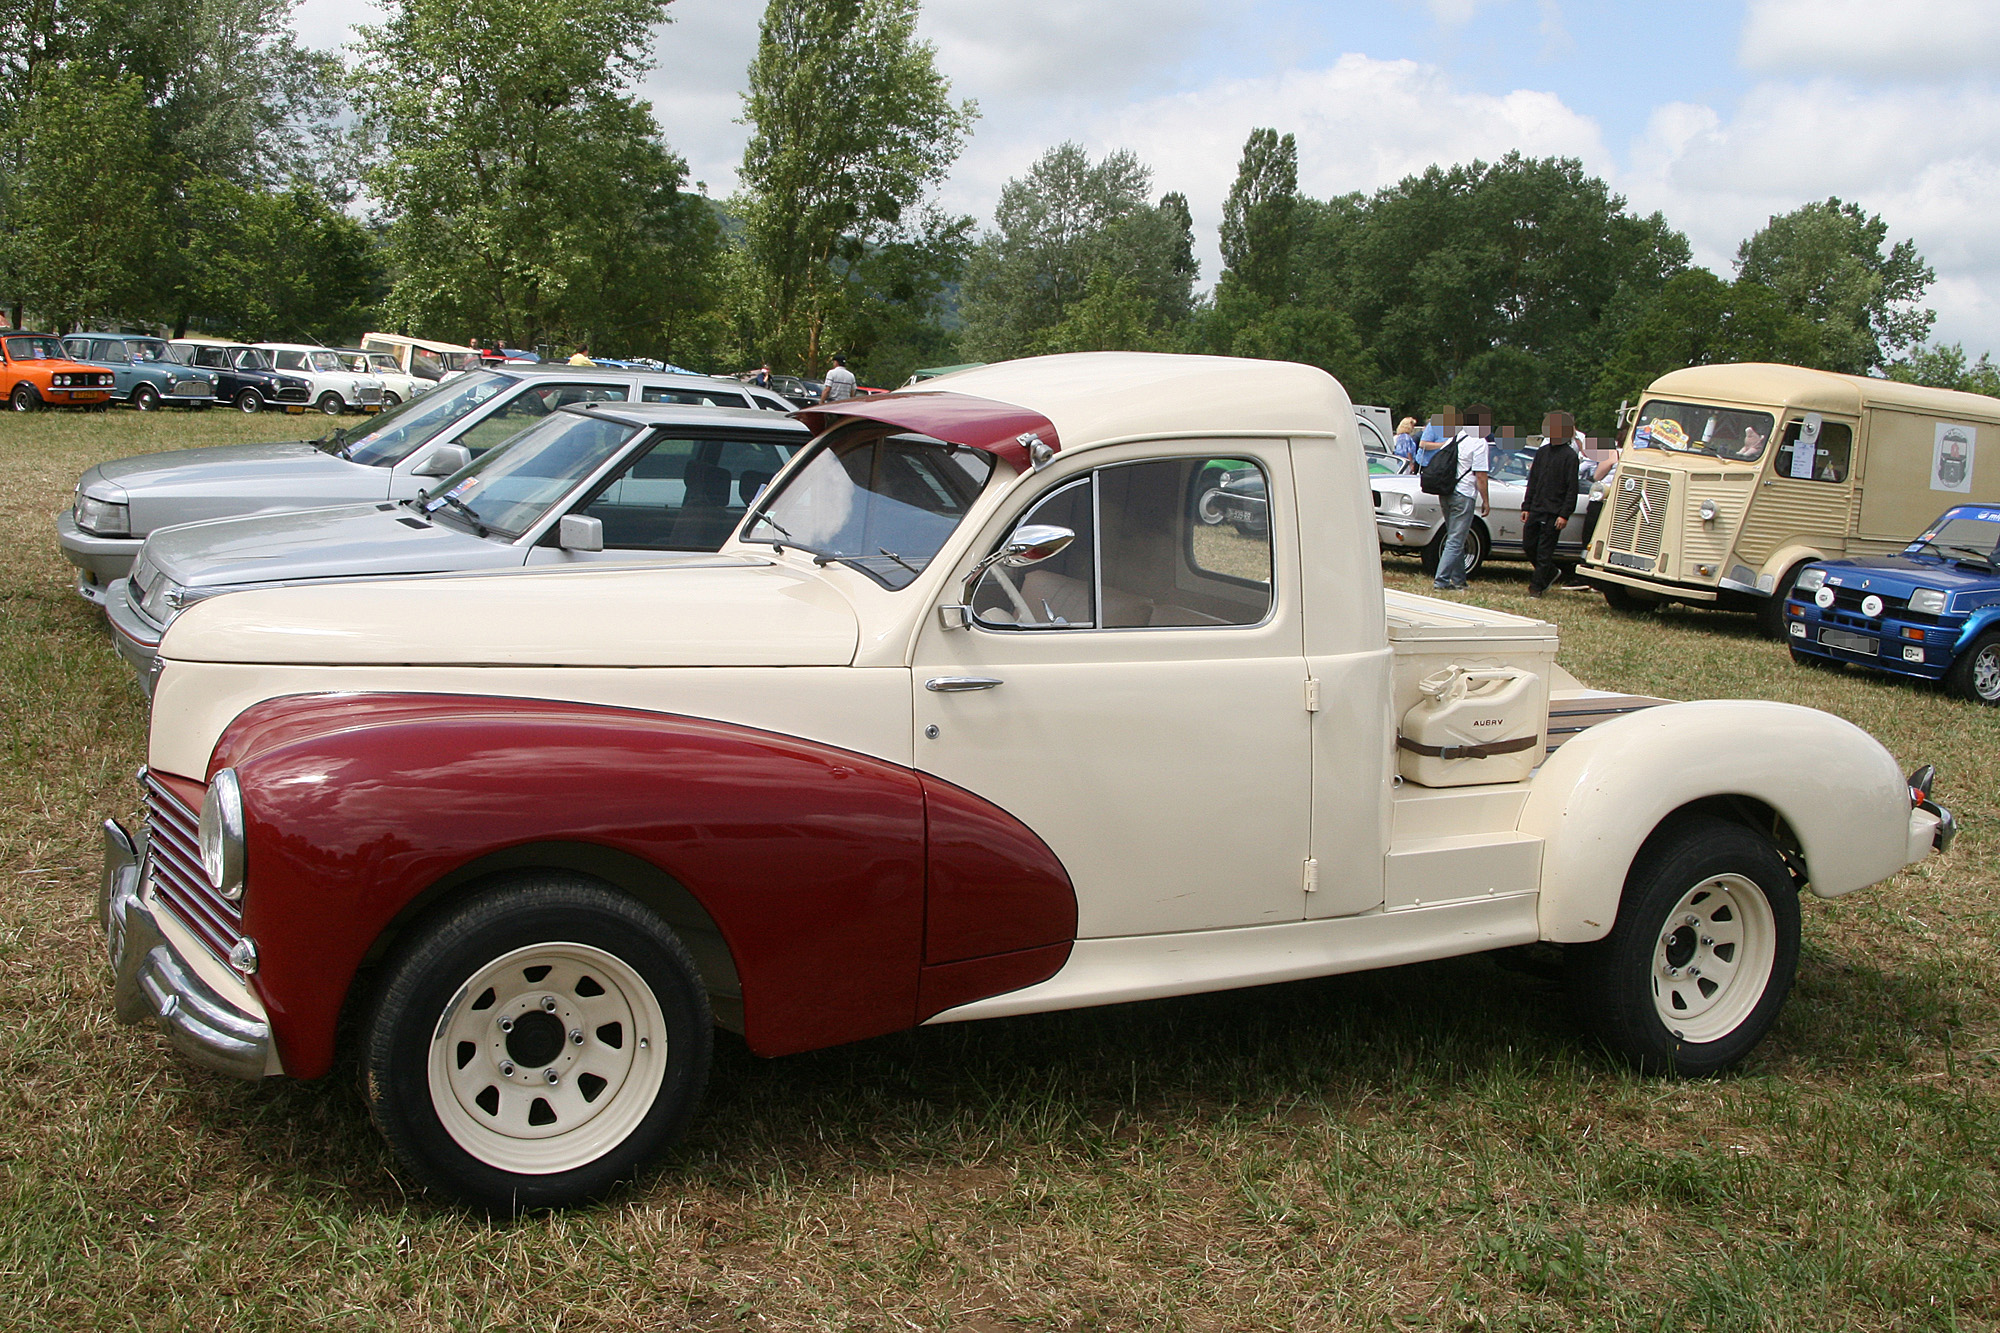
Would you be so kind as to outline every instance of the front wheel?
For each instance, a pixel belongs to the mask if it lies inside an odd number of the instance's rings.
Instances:
[[[638,902],[583,877],[548,873],[470,898],[415,938],[387,967],[364,1039],[364,1085],[372,1116],[404,1165],[427,1184],[481,1208],[507,1213],[583,1202],[624,1181],[685,1130],[705,1085],[712,1051],[712,1015],[695,964],[666,923]]]
[[[1960,697],[1991,706],[2000,705],[2000,630],[1983,633],[1955,660],[1945,676],[1946,688]]]
[[[329,391],[317,399],[317,408],[324,414],[331,416],[338,416],[344,409],[344,401],[337,392]]]
[[[23,413],[35,412],[42,404],[38,393],[33,386],[25,382],[16,384],[10,395],[9,403],[13,411]]]
[[[1809,562],[1803,560],[1783,574],[1776,584],[1772,593],[1758,604],[1756,613],[1758,629],[1765,638],[1784,639],[1787,635],[1785,613],[1787,601],[1795,584]]]
[[[1646,1072],[1699,1076],[1722,1072],[1740,1061],[1772,1027],[1796,975],[1800,932],[1797,888],[1772,843],[1740,825],[1705,816],[1685,820],[1655,834],[1644,846],[1628,875],[1615,924],[1606,939],[1564,949],[1568,986],[1578,1019],[1617,1054]]]
[[[393,392],[385,392],[383,399],[384,409],[400,405],[403,400],[399,395]]]
[[[255,388],[245,387],[233,399],[236,409],[245,414],[254,414],[262,410],[264,403],[262,397]]]
[[[131,405],[136,409],[143,412],[155,411],[160,405],[161,397],[157,389],[149,384],[140,384],[133,389],[130,396]]]
[[[1638,594],[1622,585],[1607,583],[1601,586],[1607,605],[1612,611],[1623,614],[1633,614],[1650,610],[1657,604],[1654,599]]]
[[[1468,578],[1480,568],[1486,558],[1488,542],[1481,524],[1475,521],[1468,527],[1465,538],[1464,577]],[[1420,566],[1424,573],[1435,576],[1441,562],[1443,546],[1447,535],[1445,526],[1440,526],[1437,532],[1419,553]]]

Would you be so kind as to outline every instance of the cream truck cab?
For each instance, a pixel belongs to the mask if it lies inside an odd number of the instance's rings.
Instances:
[[[2000,399],[1783,365],[1741,364],[1690,367],[1657,378],[1643,396],[1579,572],[1621,610],[1670,600],[1754,612],[1768,635],[1781,636],[1784,602],[1800,570],[1814,560],[1898,552],[1944,508],[1958,500],[2000,502],[2000,456],[1978,466],[1978,448],[2000,449]]]
[[[195,603],[166,630],[152,711],[142,837],[109,822],[103,908],[121,1018],[156,1023],[195,1061],[243,1077],[322,1078],[347,1049],[379,1129],[428,1185],[495,1209],[573,1203],[625,1179],[682,1133],[701,1098],[717,1024],[764,1056],[806,1051],[914,1027],[1244,987],[1544,942],[1560,944],[1582,1024],[1640,1068],[1685,1075],[1728,1068],[1771,1027],[1798,956],[1801,889],[1828,899],[1879,881],[1949,841],[1952,820],[1876,741],[1840,718],[1776,702],[1667,702],[1590,691],[1557,668],[1554,625],[1383,589],[1360,429],[1340,384],[1310,366],[1106,352],[998,364],[800,413],[817,436],[759,496],[721,552],[682,560],[238,592]],[[1218,461],[1261,475],[1268,523],[1207,525],[1199,506]]]

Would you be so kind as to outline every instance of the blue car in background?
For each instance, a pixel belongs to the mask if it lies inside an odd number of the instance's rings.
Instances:
[[[1889,673],[1942,682],[1952,693],[1987,705],[2000,705],[2000,507],[1967,503],[1948,510],[1897,556],[1819,562],[1805,567],[1784,608],[1792,659],[1807,665],[1854,664]]]

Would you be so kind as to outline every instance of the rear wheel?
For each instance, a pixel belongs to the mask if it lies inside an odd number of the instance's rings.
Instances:
[[[403,1163],[425,1183],[480,1207],[503,1212],[568,1205],[592,1198],[624,1181],[685,1130],[705,1085],[712,1049],[712,1016],[694,963],[666,923],[638,902],[582,876],[536,875],[463,902],[402,949],[386,970],[364,1038],[364,1087],[373,1118]]]
[[[1954,662],[1945,676],[1946,687],[1960,697],[1991,706],[2000,705],[2000,631],[1989,631],[1975,640]]]
[[[317,400],[316,407],[323,413],[330,416],[338,416],[344,409],[344,399],[336,392],[328,391]]]
[[[254,387],[246,387],[238,392],[233,401],[236,409],[245,414],[254,414],[262,410],[264,403],[261,395]]]
[[[130,396],[130,403],[137,410],[147,412],[155,410],[160,406],[161,397],[156,387],[143,383],[134,387]]]
[[[1799,951],[1799,895],[1784,863],[1769,840],[1737,824],[1705,816],[1683,820],[1656,833],[1643,847],[1628,876],[1615,924],[1606,939],[1564,949],[1569,988],[1578,1019],[1618,1055],[1647,1072],[1697,1076],[1720,1072],[1739,1062],[1772,1027],[1792,984]]]
[[[36,411],[42,406],[42,401],[38,392],[33,386],[25,382],[16,384],[9,397],[9,403],[13,411],[24,413]]]

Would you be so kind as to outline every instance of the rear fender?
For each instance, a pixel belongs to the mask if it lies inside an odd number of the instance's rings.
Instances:
[[[1545,840],[1539,912],[1542,939],[1577,943],[1604,937],[1615,921],[1624,882],[1640,846],[1675,810],[1717,797],[1749,797],[1768,806],[1796,837],[1812,890],[1821,897],[1836,897],[1887,878],[1910,861],[1910,806],[1907,785],[1892,756],[1865,731],[1829,714],[1788,704],[1749,701],[1710,701],[1659,706],[1602,723],[1566,743],[1538,770],[1517,828]]]

